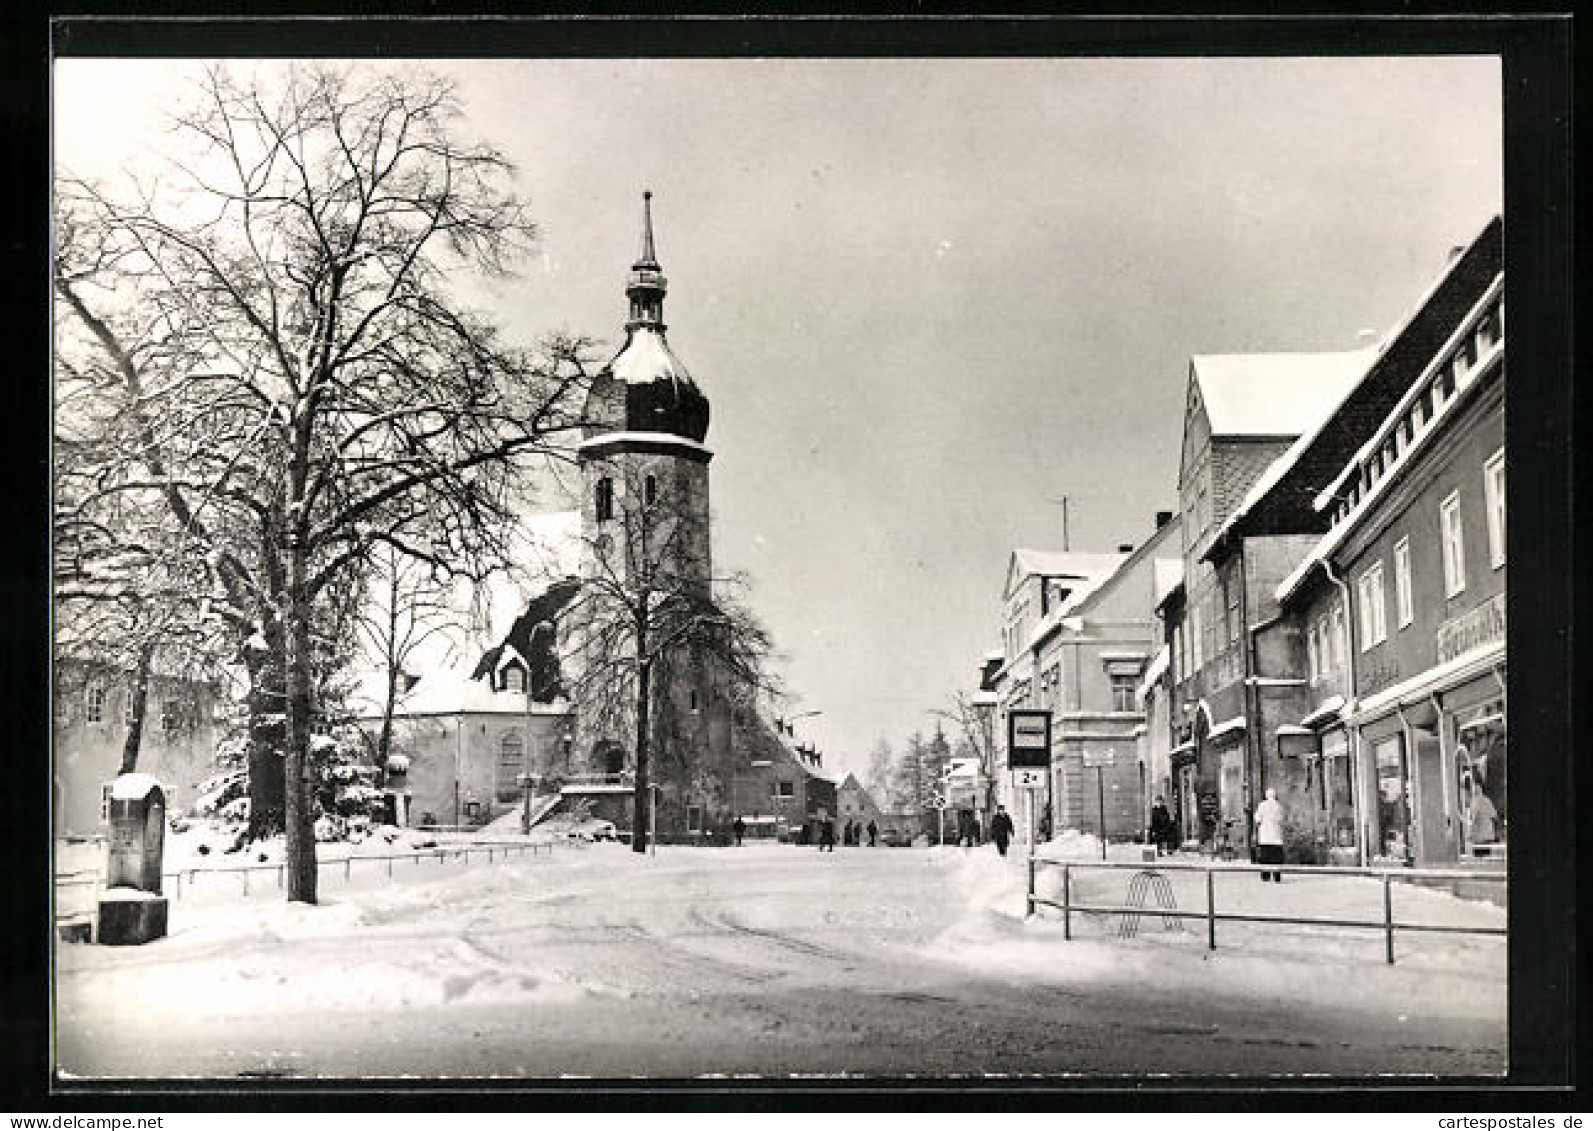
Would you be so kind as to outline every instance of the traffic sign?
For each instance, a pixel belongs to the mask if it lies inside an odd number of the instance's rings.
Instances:
[[[1008,764],[1011,769],[1029,768],[1046,769],[1051,765],[1051,711],[1019,709],[1008,712]]]
[[[942,795],[937,794],[932,796],[931,801],[932,808],[943,809],[947,807],[947,799]]]
[[[1016,788],[1027,790],[1038,790],[1044,788],[1046,771],[1038,769],[1025,769],[1014,769],[1014,783]]]

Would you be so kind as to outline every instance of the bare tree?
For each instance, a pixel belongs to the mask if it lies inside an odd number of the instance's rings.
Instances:
[[[994,733],[994,708],[976,703],[973,697],[963,691],[952,694],[949,706],[931,713],[952,726],[959,748],[967,750],[976,760],[985,792],[982,806],[987,813],[994,811],[996,805],[999,750]]]
[[[177,135],[195,145],[187,160],[171,154],[173,174],[164,191],[115,194],[77,181],[60,186],[79,224],[116,249],[106,294],[130,312],[121,323],[157,327],[153,352],[97,312],[81,288],[56,289],[122,378],[159,467],[151,472],[178,527],[214,549],[206,563],[250,669],[253,716],[282,726],[281,755],[290,900],[316,901],[316,876],[307,754],[318,703],[317,662],[336,651],[341,608],[378,545],[435,568],[445,576],[502,553],[524,473],[571,436],[586,384],[583,342],[556,338],[534,353],[505,346],[490,322],[464,308],[448,288],[455,272],[502,274],[535,233],[522,202],[505,185],[512,167],[495,148],[458,139],[461,114],[451,86],[437,79],[293,65],[275,83],[209,70],[195,106],[176,118]]]
[[[452,591],[429,566],[399,554],[392,546],[384,546],[376,553],[374,574],[369,580],[371,599],[360,607],[358,630],[365,646],[380,665],[383,678],[381,716],[375,750],[377,764],[385,766],[393,745],[393,718],[398,705],[410,690],[408,665],[425,646],[455,630],[460,616],[451,599]]]
[[[618,459],[605,467],[611,488],[612,517],[599,520],[587,541],[581,590],[566,616],[570,673],[566,682],[580,727],[588,735],[617,741],[628,733],[633,743],[635,775],[632,849],[643,853],[653,830],[648,819],[651,763],[658,743],[669,739],[669,720],[660,717],[658,692],[671,673],[693,668],[749,713],[760,696],[779,693],[769,667],[772,648],[767,632],[744,603],[745,577],[714,578],[709,570],[706,501],[694,498],[678,479],[672,491],[667,477]]]

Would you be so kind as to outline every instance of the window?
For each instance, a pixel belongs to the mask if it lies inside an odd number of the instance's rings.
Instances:
[[[1319,625],[1316,621],[1309,626],[1306,636],[1308,659],[1308,677],[1310,682],[1315,683],[1320,679],[1323,673],[1323,668],[1319,659]]]
[[[613,482],[611,478],[605,477],[598,480],[595,491],[596,520],[601,521],[612,519],[614,498]]]
[[[1171,657],[1174,671],[1173,678],[1174,684],[1181,683],[1184,677],[1187,667],[1187,656],[1184,649],[1184,634],[1181,624],[1174,624]]]
[[[499,745],[498,770],[496,781],[496,794],[499,801],[516,799],[520,792],[519,775],[524,772],[524,742],[519,730],[510,730],[501,737]]]
[[[122,698],[123,704],[123,720],[124,724],[131,725],[134,719],[135,692],[132,688],[128,688]],[[147,710],[147,700],[146,702],[146,712]]]
[[[779,781],[777,784],[777,796],[783,798],[793,798],[795,794],[795,783],[792,781]]]
[[[1455,394],[1455,377],[1454,370],[1451,365],[1447,365],[1440,371],[1436,399],[1436,407],[1442,407]]]
[[[644,490],[644,501],[646,505],[650,506],[656,502],[657,498],[657,482],[655,476],[649,475],[645,477]]]
[[[1506,560],[1506,504],[1504,452],[1501,448],[1486,462],[1484,470],[1484,482],[1487,514],[1490,564],[1494,569],[1504,565]]]
[[[85,694],[85,719],[91,723],[98,723],[104,721],[107,694],[107,690],[104,684],[95,682],[87,687]]]
[[[689,708],[692,713],[697,713],[700,708],[699,692],[695,689],[689,691]]]
[[[1135,712],[1137,708],[1135,697],[1135,683],[1132,676],[1113,674],[1110,679],[1112,698],[1112,711],[1117,712]]]
[[[703,832],[703,809],[701,805],[692,804],[687,806],[687,832],[698,833]]]
[[[1335,604],[1332,611],[1328,633],[1330,650],[1333,656],[1332,667],[1336,671],[1343,667],[1348,650],[1348,643],[1345,633],[1344,608],[1342,604]]]
[[[1394,563],[1397,615],[1399,627],[1403,628],[1413,622],[1413,608],[1408,537],[1403,537],[1394,546]]]
[[[511,692],[523,693],[525,689],[525,672],[519,665],[510,665],[504,671],[504,689]]]
[[[1237,642],[1241,637],[1242,616],[1240,606],[1240,585],[1237,567],[1230,575],[1227,591],[1228,619],[1230,624],[1230,641]]]
[[[1457,490],[1443,500],[1440,510],[1440,528],[1442,547],[1445,590],[1446,597],[1452,597],[1464,590],[1466,582],[1465,576],[1463,528],[1459,505],[1459,496]]]
[[[1192,611],[1192,622],[1191,627],[1193,655],[1193,666],[1192,671],[1198,671],[1203,665],[1202,616],[1201,604],[1197,602]]]
[[[1386,638],[1385,602],[1382,564],[1380,561],[1360,576],[1358,583],[1362,640],[1361,645],[1363,653]]]

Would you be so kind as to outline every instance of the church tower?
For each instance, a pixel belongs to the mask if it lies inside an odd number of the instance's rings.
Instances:
[[[577,449],[583,484],[582,527],[586,549],[583,574],[605,569],[622,576],[645,564],[707,588],[711,577],[708,465],[713,453],[705,446],[710,404],[668,345],[662,307],[668,284],[656,256],[649,192],[644,192],[641,248],[624,288],[629,304],[625,343],[595,378],[586,403],[585,437]]]

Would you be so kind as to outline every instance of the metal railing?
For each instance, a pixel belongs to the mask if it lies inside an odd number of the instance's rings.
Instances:
[[[1507,928],[1395,921],[1392,886],[1394,882],[1469,881],[1505,884],[1507,873],[1489,871],[1351,868],[1347,867],[1227,864],[1219,865],[1178,863],[1057,861],[1030,856],[1028,862],[1026,917],[1033,916],[1037,905],[1047,906],[1063,912],[1064,939],[1071,940],[1073,913],[1119,914],[1125,916],[1158,916],[1164,920],[1204,919],[1207,926],[1207,948],[1216,950],[1217,922],[1268,923],[1378,930],[1384,934],[1386,963],[1395,964],[1395,931],[1505,936]],[[1382,918],[1377,920],[1310,917],[1217,911],[1214,876],[1218,873],[1285,873],[1314,876],[1340,875],[1380,879],[1382,887]],[[1074,871],[1129,871],[1137,873],[1188,872],[1205,873],[1205,910],[1181,910],[1162,906],[1083,904],[1072,900],[1072,876]],[[1061,902],[1036,895],[1036,873],[1042,866],[1062,869]]]
[[[394,875],[394,860],[412,860],[418,866],[423,859],[434,859],[443,864],[450,856],[468,865],[472,854],[485,855],[490,864],[501,854],[505,859],[514,854],[546,852],[552,854],[553,842],[527,842],[482,842],[453,846],[443,845],[405,853],[349,856],[338,859],[317,859],[317,870],[342,864],[345,881],[351,879],[353,863],[385,863],[387,877]],[[235,874],[242,876],[241,894],[247,896],[250,891],[250,874],[274,871],[277,888],[284,887],[286,863],[273,863],[193,867],[162,872],[162,880],[173,880],[173,898],[182,899],[185,875],[190,889],[197,887],[200,875]],[[105,883],[99,869],[80,869],[75,871],[55,873],[55,887],[60,888],[87,886],[101,887]]]

